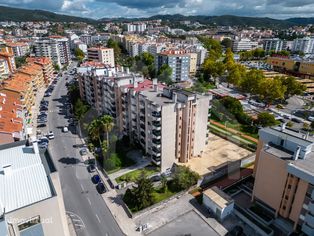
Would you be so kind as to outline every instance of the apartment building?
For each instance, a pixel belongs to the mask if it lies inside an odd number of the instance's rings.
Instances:
[[[157,54],[155,61],[157,72],[161,67],[162,65],[166,64],[172,69],[172,73],[171,78],[173,82],[180,82],[185,81],[189,79],[190,67],[190,61],[191,59],[189,54],[182,50],[171,50],[167,51],[163,51]]]
[[[10,72],[8,66],[7,61],[3,59],[0,59],[0,78],[3,77],[8,76]]]
[[[10,43],[6,43],[7,46],[11,48],[13,52],[15,57],[20,57],[24,56],[28,53],[30,52],[30,48],[28,44],[27,43],[19,42],[12,43],[14,42]]]
[[[54,78],[54,67],[51,59],[47,57],[30,57],[26,59],[28,63],[32,63],[41,67],[43,73],[45,86],[48,86]]]
[[[14,59],[14,54],[12,49],[8,47],[5,47],[0,49],[0,60],[4,60],[6,64],[6,67],[9,71],[9,73],[14,73],[16,69],[15,58]]]
[[[307,37],[303,38],[298,38],[293,41],[293,45],[292,50],[294,52],[303,52],[305,54],[314,54],[314,37]]]
[[[259,131],[259,141],[256,154],[256,160],[254,168],[254,174],[255,180],[252,199],[260,201],[273,209],[275,216],[284,218],[293,223],[293,228],[301,230],[307,235],[314,235],[314,143],[314,139],[305,134],[298,133],[287,128],[283,125],[282,127],[270,128],[264,128]]]
[[[208,111],[210,97],[198,95],[182,90],[167,88],[160,88],[155,79],[151,85],[142,90],[137,91],[136,88],[130,90],[127,103],[127,109],[129,120],[129,136],[132,141],[138,144],[144,149],[147,156],[151,157],[152,162],[161,166],[162,172],[172,167],[173,163],[178,162],[187,163],[192,157],[201,156],[207,142],[207,133]]]
[[[195,75],[197,71],[197,57],[198,57],[197,53],[189,53],[190,57],[190,68],[189,66],[190,70],[189,71],[190,75]]]
[[[58,236],[70,236],[69,232],[63,199],[60,180],[58,173],[50,158],[49,154],[40,153],[38,149],[37,143],[33,143],[31,147],[28,143],[22,141],[3,145],[0,146],[0,227],[1,235],[16,236],[33,235]]]
[[[97,61],[105,64],[110,66],[111,67],[115,67],[115,63],[114,52],[113,48],[97,47],[98,48],[94,47],[92,48],[88,48],[87,51],[88,60],[93,61]]]
[[[126,28],[127,32],[132,33],[141,33],[145,32],[145,31],[147,27],[148,26],[144,23],[129,23],[131,24],[127,24],[125,28]]]
[[[270,51],[277,52],[288,49],[287,48],[287,45],[286,41],[282,40],[278,38],[270,38],[272,39],[267,39],[263,40],[263,48],[265,51],[266,52],[272,52]]]
[[[38,57],[47,57],[51,59],[54,63],[60,66],[62,65],[69,64],[71,60],[69,43],[67,38],[59,36],[52,36],[49,38],[42,38],[34,42],[35,56]]]
[[[16,93],[11,91],[0,91],[0,145],[2,144],[9,143],[23,139],[24,139],[23,131],[24,115],[24,111],[23,106],[20,100],[20,96]]]
[[[233,52],[247,51],[252,50],[258,48],[258,42],[254,41],[249,40],[251,39],[244,38],[239,40],[234,40],[233,43],[232,48]]]

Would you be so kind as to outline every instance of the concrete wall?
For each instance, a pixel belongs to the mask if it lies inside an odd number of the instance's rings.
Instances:
[[[258,161],[257,170],[256,170],[254,187],[253,192],[253,196],[259,199],[277,211],[279,209],[287,177],[288,173],[287,172],[287,162],[276,157],[261,150]]]
[[[295,194],[293,203],[290,215],[289,214],[289,218],[293,221],[297,223],[299,221],[299,217],[302,209],[304,200],[308,187],[308,183],[300,179],[298,184],[297,189]]]
[[[173,103],[172,105],[164,106],[162,108],[162,118],[161,141],[161,172],[164,172],[167,168],[171,168],[173,164],[174,162],[175,164],[175,153],[176,131],[176,113],[175,106]]]

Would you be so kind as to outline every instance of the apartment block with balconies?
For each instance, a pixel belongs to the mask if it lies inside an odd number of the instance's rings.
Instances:
[[[255,180],[253,194],[253,200],[258,200],[264,203],[268,206],[273,209],[276,216],[284,218],[293,223],[293,228],[301,230],[308,235],[314,235],[314,156],[314,139],[306,134],[299,133],[289,129],[284,127],[267,128],[261,129],[259,133],[260,138],[256,154],[256,159],[254,171]]]

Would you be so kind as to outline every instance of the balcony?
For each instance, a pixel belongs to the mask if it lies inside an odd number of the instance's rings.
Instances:
[[[310,235],[314,235],[314,228],[311,227],[305,223],[302,225],[302,230],[305,234]]]
[[[151,159],[153,163],[157,164],[155,165],[160,165],[161,163],[161,157],[157,157],[153,155],[152,155]]]
[[[152,152],[156,157],[160,157],[161,155],[161,150],[153,146],[152,148]]]
[[[155,147],[159,149],[161,146],[161,140],[159,139],[155,139],[155,137],[152,141],[152,142],[155,146]]]
[[[144,123],[145,123],[145,117],[144,116],[140,116],[140,121]]]
[[[314,216],[310,213],[308,212],[305,217],[305,220],[303,221],[307,222],[308,225],[314,229]]]
[[[161,118],[161,112],[154,112],[156,111],[152,112],[152,116],[156,118]]]
[[[142,138],[145,138],[146,136],[145,132],[143,131],[140,132]]]
[[[144,130],[145,130],[145,125],[144,124],[140,124],[140,128]]]
[[[314,201],[313,201],[309,203],[308,208],[309,211],[314,214]]]
[[[160,139],[161,135],[161,131],[157,130],[153,130],[152,133],[154,135],[156,139]]]

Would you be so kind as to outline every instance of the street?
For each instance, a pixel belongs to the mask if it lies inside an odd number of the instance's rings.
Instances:
[[[77,235],[82,236],[118,236],[123,234],[104,201],[97,191],[94,185],[91,181],[91,175],[87,170],[86,166],[83,162],[79,152],[79,148],[76,147],[77,144],[82,144],[81,139],[78,137],[75,126],[69,126],[69,132],[63,134],[62,128],[68,125],[67,109],[64,107],[67,97],[66,80],[65,75],[56,85],[51,96],[45,99],[49,101],[49,111],[47,127],[43,132],[53,131],[55,138],[49,142],[49,150],[51,154],[59,173],[61,182],[65,206],[65,209],[72,219]],[[74,68],[72,63],[68,71]]]

